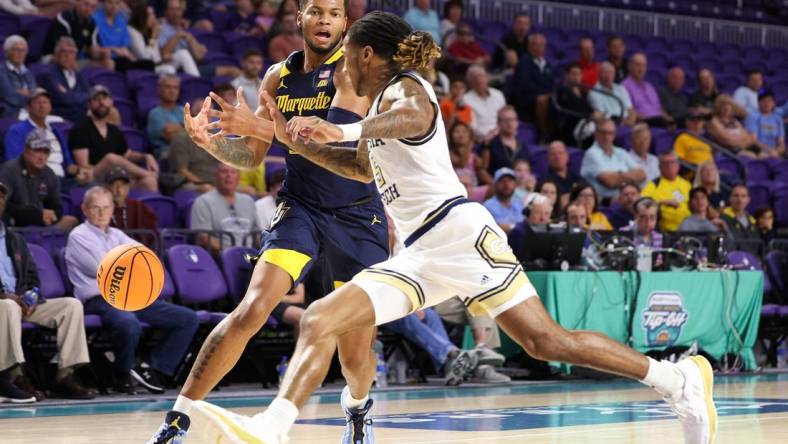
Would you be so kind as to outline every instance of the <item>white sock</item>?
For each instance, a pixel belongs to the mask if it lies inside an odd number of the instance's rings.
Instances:
[[[273,431],[276,436],[283,437],[287,436],[299,413],[298,409],[291,401],[281,397],[276,397],[262,415],[262,427]]]
[[[360,400],[353,398],[351,394],[348,386],[345,386],[342,392],[342,397],[344,401],[344,404],[347,408],[354,409],[365,405],[369,398],[368,394]]]
[[[683,374],[676,368],[675,364],[668,361],[656,361],[648,356],[649,368],[646,377],[640,382],[653,388],[661,395],[669,397],[682,390],[685,380]]]
[[[176,399],[175,403],[172,410],[182,413],[186,415],[189,415],[192,409],[194,401],[180,394]]]

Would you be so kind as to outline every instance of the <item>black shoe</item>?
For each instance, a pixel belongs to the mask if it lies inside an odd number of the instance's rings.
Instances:
[[[95,393],[91,390],[83,386],[73,374],[57,381],[52,389],[53,394],[63,399],[87,400],[95,398]]]
[[[147,364],[143,362],[130,371],[131,377],[146,388],[149,391],[154,394],[161,394],[165,392],[164,385],[161,381],[157,371]]]
[[[149,440],[147,444],[181,444],[187,432],[190,425],[190,418],[185,414],[175,411],[169,411],[166,416],[165,421],[155,435]]]
[[[33,395],[22,390],[13,384],[7,376],[0,376],[0,403],[7,403],[20,404],[35,403],[37,398]]]
[[[23,375],[18,375],[12,382],[12,384],[24,392],[33,395],[37,401],[42,401],[46,399],[45,394],[34,386],[27,377]]]
[[[123,394],[132,395],[136,394],[131,378],[130,374],[126,373],[122,374],[116,374],[114,380],[114,387],[116,392]]]
[[[475,353],[471,353],[466,350],[461,350],[459,354],[452,360],[446,363],[446,369],[445,384],[451,386],[456,386],[462,383],[478,365],[478,357]]]

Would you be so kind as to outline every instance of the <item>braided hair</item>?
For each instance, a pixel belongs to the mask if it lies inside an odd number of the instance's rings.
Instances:
[[[420,31],[413,31],[409,24],[400,17],[391,13],[375,11],[366,15],[354,23],[348,31],[348,40],[359,47],[370,46],[375,53],[386,59],[389,59],[402,70],[423,70],[427,68],[432,60],[440,57],[441,53],[440,47],[436,44],[429,33]]]

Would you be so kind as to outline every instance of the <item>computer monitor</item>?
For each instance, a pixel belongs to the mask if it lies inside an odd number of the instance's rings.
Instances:
[[[583,249],[587,236],[585,232],[538,232],[529,234],[526,238],[524,248],[524,256],[521,260],[528,270],[561,270],[564,263],[571,268],[580,265]]]

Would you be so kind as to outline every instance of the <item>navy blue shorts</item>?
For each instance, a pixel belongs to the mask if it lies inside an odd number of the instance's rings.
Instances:
[[[286,196],[280,196],[277,209],[269,232],[265,233],[261,250],[261,259],[280,267],[289,273],[293,279],[294,287],[302,281],[317,259],[321,259],[327,268],[335,287],[347,282],[360,271],[374,264],[387,260],[389,256],[387,222],[382,203],[376,196],[367,202],[338,209],[320,209]]]

